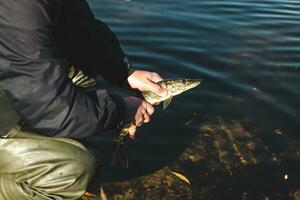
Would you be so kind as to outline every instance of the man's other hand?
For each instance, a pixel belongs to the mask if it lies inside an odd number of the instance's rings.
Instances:
[[[123,97],[126,107],[126,113],[125,122],[126,124],[130,124],[128,130],[129,130],[129,134],[131,139],[134,139],[135,133],[138,127],[142,125],[144,123],[148,123],[150,120],[151,115],[154,113],[154,107],[150,104],[143,100],[132,96],[128,96],[130,97]]]
[[[142,92],[145,91],[149,91],[154,93],[160,96],[167,96],[167,92],[165,88],[162,87],[156,83],[162,80],[163,80],[159,74],[158,73],[145,71],[140,70],[136,70],[127,78],[129,84],[132,89],[136,89]]]

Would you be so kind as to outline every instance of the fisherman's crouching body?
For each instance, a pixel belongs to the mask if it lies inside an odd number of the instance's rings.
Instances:
[[[94,79],[98,74],[111,84],[143,91],[150,91],[160,95],[165,95],[166,91],[155,82],[162,80],[158,74],[139,70],[132,70],[121,48],[117,38],[105,23],[95,19],[86,1],[79,0],[0,0],[0,85],[9,101],[21,120],[16,126],[11,127],[10,131],[1,131],[0,148],[0,200],[38,200],[79,199],[84,193],[98,167],[93,154],[75,139],[83,139],[99,134],[107,130],[115,129],[120,122],[124,121],[129,124],[129,134],[133,138],[138,126],[149,121],[154,109],[150,104],[135,97],[121,97],[110,93],[104,90],[85,90],[73,84],[67,76],[68,68],[73,65],[78,67]],[[6,113],[1,113],[1,120],[5,121]]]

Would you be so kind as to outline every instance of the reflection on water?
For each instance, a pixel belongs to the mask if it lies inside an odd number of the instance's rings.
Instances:
[[[136,67],[156,71],[166,78],[178,77],[203,78],[202,86],[175,98],[170,107],[165,111],[158,110],[151,123],[141,128],[136,142],[132,142],[127,146],[131,164],[129,171],[116,168],[108,170],[109,179],[104,188],[115,199],[141,199],[142,195],[147,199],[222,199],[282,199],[295,198],[300,195],[300,136],[299,125],[300,113],[300,0],[234,0],[230,1],[212,0],[190,0],[182,1],[176,0],[152,1],[90,0],[95,15],[109,24],[119,37],[123,47]],[[170,178],[164,171],[169,168],[186,174],[191,180],[191,187]],[[111,179],[119,181],[112,184]]]

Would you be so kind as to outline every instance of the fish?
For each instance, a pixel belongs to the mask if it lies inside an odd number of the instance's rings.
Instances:
[[[166,109],[170,104],[174,96],[178,95],[186,91],[196,87],[200,84],[202,80],[200,79],[175,78],[177,79],[165,79],[156,83],[162,87],[165,88],[167,92],[167,96],[160,96],[152,92],[148,91],[142,92],[142,96],[145,101],[153,105],[158,105],[163,102],[163,109]],[[130,125],[130,124],[124,125],[126,124],[120,123],[118,130],[114,135],[114,144],[115,154],[112,161],[113,164],[118,160],[122,167],[127,168],[129,167],[129,163],[127,155],[124,147],[127,136],[128,137],[129,133],[128,129]]]
[[[196,87],[201,83],[201,79],[193,79],[179,78],[175,79],[166,79],[159,82],[157,84],[166,89],[168,95],[164,96],[160,96],[152,92],[146,91],[141,93],[145,101],[153,105],[159,105],[162,101],[163,103],[163,109],[166,109],[170,104],[174,96],[178,95],[186,91]]]

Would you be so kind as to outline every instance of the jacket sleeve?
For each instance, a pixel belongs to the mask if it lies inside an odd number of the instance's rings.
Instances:
[[[132,69],[128,61],[126,56],[122,50],[119,42],[116,36],[105,23],[95,18],[86,0],[71,0],[62,4],[62,20],[59,20],[56,33],[59,43],[62,47],[64,54],[72,64],[83,69],[88,75],[94,77],[99,74],[110,83],[121,86],[126,83],[127,78],[132,71]]]
[[[110,95],[105,90],[99,90],[88,94],[75,86],[71,82],[67,77],[67,71],[68,63],[58,52],[52,31],[54,15],[56,8],[52,1],[44,0],[21,0],[16,3],[13,1],[0,0],[1,6],[0,11],[0,84],[11,101],[15,109],[23,120],[33,129],[45,135],[52,136],[61,136],[75,138],[85,138],[96,133],[113,128],[116,126],[122,115],[120,111],[123,103],[119,97]]]

